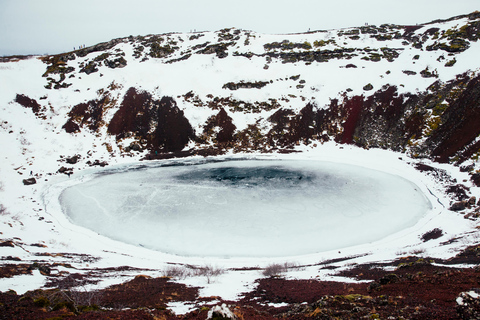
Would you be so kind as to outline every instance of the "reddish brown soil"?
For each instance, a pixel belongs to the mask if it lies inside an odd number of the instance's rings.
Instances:
[[[166,305],[169,301],[194,301],[198,296],[198,289],[181,284],[174,283],[167,278],[150,278],[143,276],[138,276],[131,281],[119,285],[111,286],[102,292],[102,306],[110,308],[140,308],[165,309]],[[138,298],[132,297],[132,293],[139,297]]]
[[[478,264],[480,260],[479,256],[480,246],[472,246],[452,259],[445,261],[434,261],[443,265],[433,265],[433,260],[411,256],[387,263],[358,265],[338,273],[339,276],[368,281],[359,283],[351,283],[315,280],[289,280],[277,277],[258,279],[254,290],[246,293],[237,301],[218,301],[218,297],[199,297],[198,289],[177,283],[168,278],[151,278],[144,276],[138,276],[132,280],[97,292],[82,292],[73,296],[69,287],[61,284],[69,281],[88,281],[74,274],[58,282],[55,289],[37,290],[21,295],[11,292],[0,293],[0,319],[206,319],[208,311],[214,304],[226,303],[239,319],[362,319],[403,319],[475,319],[475,312],[480,312],[480,304],[471,304],[466,308],[458,307],[456,299],[460,293],[480,287],[480,269],[448,267],[447,263],[461,263]],[[196,310],[184,315],[176,315],[166,309],[169,301],[184,301],[192,303]],[[23,264],[4,266],[0,269],[2,278],[30,271],[29,265]],[[384,270],[386,266],[396,266],[393,272]],[[272,303],[282,303],[282,306],[268,305]]]

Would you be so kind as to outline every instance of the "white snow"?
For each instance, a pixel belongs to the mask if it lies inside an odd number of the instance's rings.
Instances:
[[[181,315],[186,314],[196,309],[197,309],[197,305],[191,302],[177,301],[171,301],[167,304],[167,308],[177,315]]]
[[[480,296],[477,292],[473,291],[468,291],[467,293],[471,298],[478,299]]]
[[[0,290],[2,291],[13,290],[19,295],[23,294],[28,291],[37,289],[45,284],[46,278],[37,270],[33,270],[31,275],[19,275],[9,278],[0,278]]]

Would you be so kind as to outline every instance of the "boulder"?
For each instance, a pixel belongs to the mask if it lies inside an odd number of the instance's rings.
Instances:
[[[63,166],[56,172],[66,174],[69,176],[73,173],[73,168],[67,168]]]
[[[75,155],[69,158],[66,158],[66,162],[70,164],[75,164],[80,160],[81,156],[79,155]]]
[[[473,196],[471,197],[470,197],[467,203],[467,206],[470,207],[474,206],[476,203],[476,198],[477,197]]]
[[[23,184],[26,185],[31,185],[36,184],[36,179],[34,178],[30,178],[26,179],[23,179]]]
[[[237,316],[225,305],[227,304],[223,304],[220,306],[215,306],[211,309],[209,310],[208,314],[207,319],[237,319]]]
[[[460,201],[453,203],[450,208],[451,211],[461,211],[466,209],[467,202],[465,201]]]
[[[369,91],[373,89],[373,85],[370,83],[366,85],[362,88],[364,89],[362,90]]]

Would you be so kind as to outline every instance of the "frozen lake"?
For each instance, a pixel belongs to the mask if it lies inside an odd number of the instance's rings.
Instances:
[[[430,202],[415,184],[399,176],[357,166],[310,160],[236,160],[228,161],[136,168],[130,170],[101,172],[89,181],[65,189],[59,197],[63,210],[73,223],[113,239],[167,253],[186,256],[234,257],[274,257],[310,254],[375,241],[413,225],[431,208]]]

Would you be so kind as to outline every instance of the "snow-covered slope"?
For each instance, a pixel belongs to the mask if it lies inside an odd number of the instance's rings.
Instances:
[[[197,161],[205,156],[314,159],[356,164],[404,176],[420,186],[434,204],[433,209],[414,227],[373,244],[293,258],[298,263],[307,265],[342,256],[358,256],[357,262],[392,258],[412,250],[423,250],[432,256],[447,257],[476,239],[475,221],[463,218],[465,214],[474,217],[478,212],[472,196],[478,196],[478,163],[480,120],[480,13],[414,26],[381,25],[284,35],[269,35],[235,29],[199,33],[154,35],[124,38],[58,55],[5,60],[0,65],[0,137],[3,149],[0,157],[1,255],[8,263],[40,261],[58,272],[74,272],[59,265],[69,263],[79,273],[88,268],[106,268],[124,265],[141,269],[122,271],[127,277],[140,272],[160,275],[167,262],[195,265],[218,264],[225,268],[265,266],[275,259],[209,259],[178,257],[118,243],[70,224],[56,201],[61,190],[81,181],[104,166],[129,165],[143,159],[162,159],[184,157]],[[189,279],[190,283],[206,285],[205,294],[233,297],[260,274],[256,271],[231,271],[219,281],[230,286],[212,285]],[[11,288],[22,291],[23,281],[0,279],[0,290]],[[439,227],[444,235],[436,241],[423,242],[420,236]],[[299,272],[299,278],[320,276],[316,267]],[[449,209],[454,202],[463,215]],[[37,287],[38,282],[31,282],[25,289]],[[460,237],[465,241],[446,241]]]

